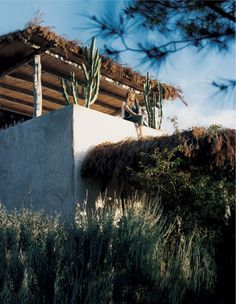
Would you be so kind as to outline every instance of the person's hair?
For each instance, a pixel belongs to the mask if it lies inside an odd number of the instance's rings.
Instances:
[[[131,92],[127,92],[126,97],[126,102],[129,106],[130,105],[134,103],[137,102],[136,94],[135,93],[130,91]],[[134,101],[131,101],[131,99],[134,95],[135,97]]]

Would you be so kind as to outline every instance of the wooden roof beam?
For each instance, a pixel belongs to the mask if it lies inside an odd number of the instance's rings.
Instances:
[[[26,56],[20,55],[12,57],[14,58],[9,58],[8,61],[5,57],[3,61],[0,61],[1,66],[0,77],[0,78],[5,76],[14,71],[21,66],[26,63],[32,60],[35,52],[34,51],[32,52]]]
[[[120,111],[120,105],[116,107],[117,106],[112,106],[100,100],[96,100],[95,104],[99,105],[103,107],[116,112],[116,111]],[[8,76],[9,77],[13,77],[21,79],[29,83],[32,83],[32,79],[28,76],[24,75],[20,75],[20,73],[19,72],[15,72],[15,73]],[[62,92],[62,87],[57,87],[59,86],[52,85],[44,81],[42,81],[43,87],[47,88],[56,92]],[[43,94],[43,99],[62,105],[66,105],[66,103],[59,100],[55,98]],[[29,91],[25,89],[19,89],[21,90],[19,91],[23,93],[24,90],[28,91],[27,92],[28,95],[29,93]],[[9,86],[9,85],[4,84],[5,88],[7,88],[11,89]],[[82,98],[82,94],[79,94],[79,98],[83,99]],[[0,81],[1,85],[2,87],[2,83]]]
[[[20,93],[27,95],[32,98],[32,105],[33,103],[33,96],[32,91],[24,88],[20,88],[13,85],[7,84],[5,83],[0,80],[0,87]],[[56,103],[60,105],[65,105],[65,102],[63,102],[57,99],[50,96],[43,94],[43,100],[48,101],[54,103]]]
[[[8,95],[2,94],[0,94],[0,99],[3,100],[19,104],[27,107],[31,107],[32,111],[32,115],[33,113],[33,100],[31,104],[31,102],[16,98]],[[53,110],[52,109],[46,106],[43,106],[43,109],[48,112],[49,111]]]
[[[24,73],[19,71],[16,71],[7,76],[7,77],[16,78],[14,79],[19,79],[28,83],[32,84],[32,77],[31,77]],[[56,85],[54,85],[46,81],[42,81],[43,87],[44,87],[53,91],[58,92],[62,92],[62,87],[60,87]]]
[[[114,83],[120,87],[126,90],[135,90],[141,92],[143,91],[143,87],[140,85],[133,83],[132,82],[132,81],[125,78],[111,76],[109,72],[102,68],[101,69],[101,77],[105,80],[111,83]],[[52,57],[53,57],[62,62],[81,69],[82,68],[81,64],[84,63],[86,66],[86,60],[83,59],[79,56],[71,53],[69,54],[70,60],[66,59],[65,56],[61,50],[57,48],[57,51],[54,47],[54,51],[47,50],[45,53]]]
[[[36,48],[32,48],[32,46],[29,46],[29,48],[28,52],[24,53],[21,53],[11,57],[5,58],[5,57],[0,60],[1,71],[0,72],[0,78],[5,76],[19,68],[21,66],[29,62],[33,59],[36,54],[40,54],[44,52],[54,46],[55,45],[51,42],[47,42],[46,44],[42,46],[37,49]]]
[[[4,109],[9,111],[13,111],[17,113],[23,114],[28,116],[33,117],[33,108],[29,106],[23,105],[18,102],[13,101],[9,100],[5,100],[0,98],[0,109]],[[43,114],[47,114],[48,112],[49,111],[43,110]]]
[[[55,76],[59,78],[63,78],[69,80],[71,80],[70,79],[69,75],[62,74],[62,73],[54,69],[48,67],[44,65],[43,64],[42,72],[42,76],[45,73],[50,75]],[[102,90],[100,87],[99,92],[113,98],[114,98],[123,102],[124,100],[125,99],[121,96],[114,93],[111,93],[110,91],[103,88]],[[33,66],[31,62],[28,62],[27,65],[28,67],[32,68]],[[82,81],[77,79],[78,83],[80,84],[84,83]]]
[[[9,112],[11,112],[24,115],[30,117],[32,117],[32,113],[31,112],[33,111],[27,111],[24,109],[18,107],[18,105],[13,105],[9,106],[9,104],[5,104],[5,101],[2,101],[0,98],[0,109],[5,110]]]

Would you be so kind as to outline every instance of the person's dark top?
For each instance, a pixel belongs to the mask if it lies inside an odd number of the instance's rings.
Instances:
[[[135,102],[130,109],[134,112],[134,113],[139,114],[139,105]],[[126,111],[125,111],[124,115],[124,119],[128,119],[133,116],[134,115],[132,115]]]

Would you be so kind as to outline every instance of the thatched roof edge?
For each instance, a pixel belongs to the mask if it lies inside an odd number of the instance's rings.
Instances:
[[[113,179],[122,179],[126,173],[126,167],[135,167],[140,160],[140,152],[153,153],[157,148],[159,151],[172,150],[179,145],[182,145],[183,149],[182,155],[186,161],[186,164],[198,166],[212,170],[216,169],[233,171],[235,168],[235,137],[236,133],[234,129],[223,129],[225,128],[216,129],[194,128],[193,130],[185,131],[179,134],[169,136],[146,138],[138,140],[130,139],[115,143],[104,143],[97,146],[89,152],[85,159],[81,169],[81,177],[88,178],[107,184]]]
[[[46,40],[51,43],[51,47],[60,47],[63,51],[66,57],[67,57],[71,54],[78,56],[81,59],[85,60],[84,52],[85,48],[81,46],[78,41],[74,40],[69,40],[62,36],[52,31],[51,27],[45,27],[37,25],[29,25],[26,29],[13,32],[7,34],[0,37],[0,43],[9,42],[16,40],[26,40],[31,43],[35,37],[38,36]],[[139,72],[133,71],[130,67],[124,66],[113,61],[111,58],[101,55],[102,63],[102,73],[108,74],[114,80],[128,80],[132,84],[138,86],[138,89],[142,91],[143,87],[146,77],[141,75]],[[178,87],[169,84],[161,83],[162,87],[163,94],[163,98],[167,100],[169,99],[173,100],[178,98],[184,102],[182,94],[182,90]],[[152,80],[152,85],[157,91],[158,84],[158,80]]]

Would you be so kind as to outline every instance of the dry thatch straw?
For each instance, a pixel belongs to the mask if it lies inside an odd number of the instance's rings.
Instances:
[[[85,61],[85,48],[80,45],[82,44],[75,40],[69,40],[64,37],[57,34],[58,33],[53,32],[51,27],[47,27],[36,24],[31,22],[26,29],[10,33],[0,37],[0,42],[1,44],[7,41],[21,40],[25,40],[32,43],[36,43],[40,45],[42,43],[48,42],[49,48],[57,53],[56,48],[60,48],[65,55],[67,59],[72,59],[69,55],[73,55],[73,61],[76,56],[79,61]],[[146,77],[137,72],[132,70],[130,67],[124,66],[113,61],[111,58],[101,55],[101,65],[102,73],[106,76],[110,76],[113,80],[126,83],[126,79],[128,81],[127,84],[131,87],[138,88],[139,90],[143,90],[143,84],[145,83]],[[161,83],[162,86],[163,98],[167,100],[181,99],[184,103],[181,89],[172,85],[168,84]],[[154,90],[158,91],[158,80],[152,80],[152,86]]]
[[[179,145],[183,146],[182,156],[186,161],[186,165],[193,165],[202,167],[207,170],[211,170],[218,168],[231,171],[235,170],[235,130],[222,128],[212,127],[208,129],[202,128],[198,128],[169,136],[144,138],[139,140],[134,140],[130,139],[116,143],[104,143],[97,146],[89,152],[85,159],[81,169],[81,176],[85,178],[90,178],[103,184],[106,185],[113,179],[123,179],[126,173],[126,168],[136,166],[140,160],[140,152],[151,154],[157,149],[160,151],[171,150]]]
[[[63,50],[65,54],[67,58],[68,57],[70,53],[76,52],[79,53],[83,53],[82,48],[78,45],[78,41],[74,40],[69,40],[63,37],[52,31],[51,27],[44,27],[37,25],[30,25],[30,26],[26,28],[23,32],[23,36],[28,39],[30,40],[33,36],[33,35],[37,35],[45,39],[49,42],[52,42],[54,46],[58,46],[63,49]]]

